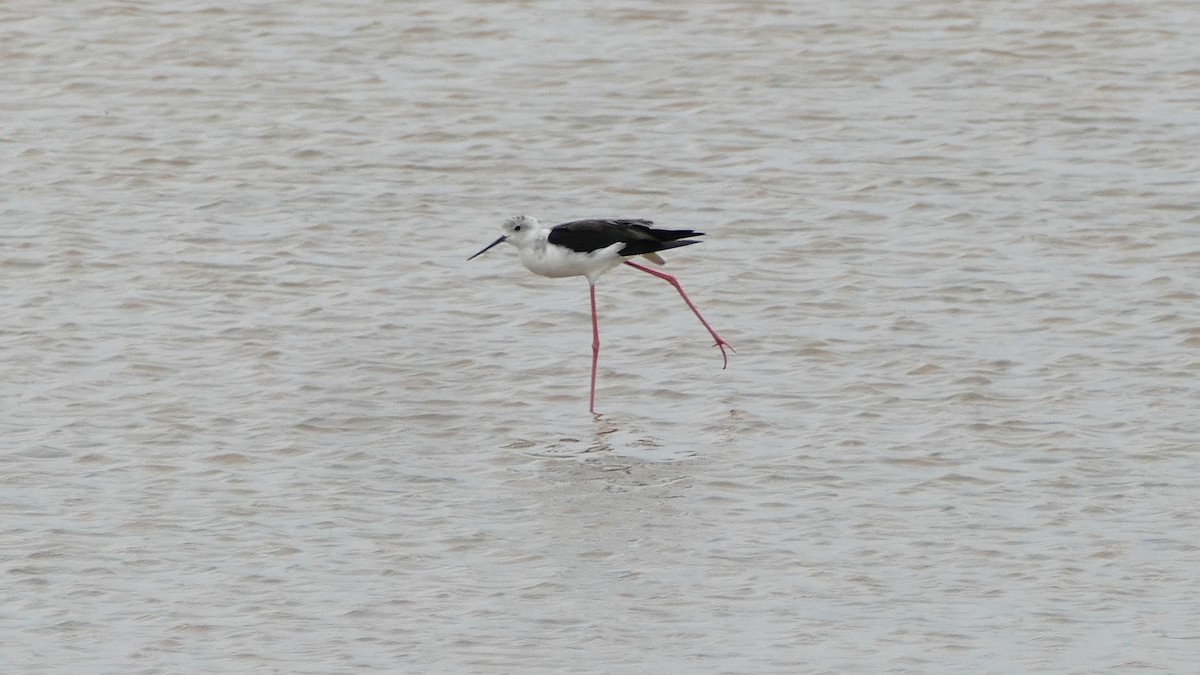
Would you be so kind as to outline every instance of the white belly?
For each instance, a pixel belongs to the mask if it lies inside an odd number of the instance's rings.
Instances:
[[[576,276],[588,276],[593,279],[600,274],[620,264],[623,258],[616,252],[625,245],[618,243],[603,249],[588,253],[579,253],[549,245],[521,252],[521,260],[525,267],[536,274],[553,278]]]

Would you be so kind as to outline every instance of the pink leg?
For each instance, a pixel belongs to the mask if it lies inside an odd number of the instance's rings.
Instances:
[[[688,306],[715,340],[716,345],[721,351],[724,362],[723,369],[727,367],[728,360],[725,348],[728,347],[731,351],[735,351],[733,346],[720,337],[703,317],[684,291],[676,278],[671,275],[625,260],[625,264],[665,280],[677,290]]]
[[[589,411],[594,414],[595,412],[595,398],[596,382],[598,359],[600,345],[596,304],[595,286],[590,284],[590,292],[593,332],[593,342],[592,347],[593,355],[591,373],[591,383],[589,405]]]

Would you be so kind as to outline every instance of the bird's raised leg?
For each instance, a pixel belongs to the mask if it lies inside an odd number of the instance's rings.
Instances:
[[[679,293],[687,305],[714,339],[716,345],[721,351],[723,359],[723,369],[727,368],[728,360],[725,348],[728,347],[731,351],[735,351],[733,346],[720,337],[704,318],[686,294],[676,278],[670,275],[629,261],[624,261],[625,264],[660,278],[671,284]],[[593,304],[594,302],[594,288],[593,290]]]
[[[600,344],[598,325],[598,319],[596,303],[596,297],[594,284],[589,283],[593,333],[593,340],[592,347],[593,355],[591,371],[591,382],[589,404],[589,411],[595,415],[595,399],[596,383],[598,359]]]

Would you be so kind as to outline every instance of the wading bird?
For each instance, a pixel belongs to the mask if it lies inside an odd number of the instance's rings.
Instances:
[[[510,218],[502,224],[503,235],[467,260],[472,259],[504,241],[517,246],[521,262],[532,272],[547,277],[585,276],[589,284],[593,334],[591,379],[589,411],[595,413],[596,377],[600,344],[596,303],[595,284],[600,275],[622,263],[665,280],[677,290],[687,305],[712,336],[723,357],[723,369],[728,366],[726,347],[733,351],[733,347],[716,333],[689,298],[675,277],[625,259],[639,254],[659,265],[666,263],[657,252],[698,243],[694,238],[705,234],[691,230],[651,229],[651,221],[636,219],[588,220],[573,221],[547,228],[530,216],[521,215]]]

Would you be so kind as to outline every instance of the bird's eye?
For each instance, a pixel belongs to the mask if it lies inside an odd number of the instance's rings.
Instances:
[[[522,229],[522,225],[515,225],[513,229],[515,230],[513,231],[519,231]]]

